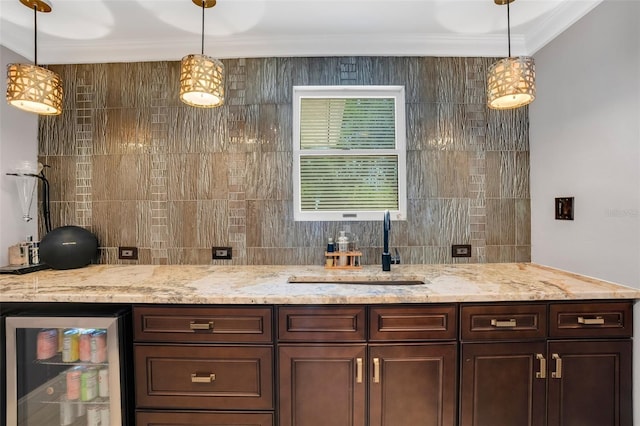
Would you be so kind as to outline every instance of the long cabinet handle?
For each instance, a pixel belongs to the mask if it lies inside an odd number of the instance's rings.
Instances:
[[[490,323],[492,327],[501,328],[512,328],[517,326],[517,322],[516,319],[502,320],[495,319],[491,319]]]
[[[537,353],[536,355],[536,359],[539,360],[540,364],[540,369],[536,374],[536,378],[543,379],[547,378],[546,377],[546,371],[547,369],[546,364],[546,360],[543,355],[544,354]]]
[[[193,330],[212,330],[213,328],[213,321],[209,321],[208,323],[196,323],[195,321],[191,321],[190,324],[190,329]]]
[[[378,358],[373,358],[373,368],[374,366],[373,375],[373,383],[380,383],[380,359]]]
[[[559,354],[556,353],[552,354],[552,359],[554,359],[555,361],[555,370],[552,374],[552,378],[557,379],[561,379],[562,377],[562,360]]]
[[[362,383],[363,381],[363,359],[361,358],[356,358],[356,383]]]
[[[192,373],[191,376],[191,382],[194,383],[211,383],[215,380],[216,376],[214,373],[210,373],[206,375],[199,375],[196,373]]]
[[[604,318],[599,316],[595,318],[585,318],[581,316],[580,315],[577,319],[578,324],[591,325],[603,325],[605,324],[605,320]]]

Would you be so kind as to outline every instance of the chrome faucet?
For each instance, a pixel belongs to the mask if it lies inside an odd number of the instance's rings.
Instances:
[[[382,265],[382,271],[391,271],[391,255],[389,251],[389,234],[391,227],[391,222],[390,213],[387,209],[384,214],[383,229],[383,242]]]

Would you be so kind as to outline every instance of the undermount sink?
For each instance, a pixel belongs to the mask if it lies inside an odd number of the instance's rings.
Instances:
[[[323,275],[301,276],[291,276],[287,279],[289,283],[337,284],[341,284],[378,285],[422,285],[427,282],[424,276],[410,275],[394,275],[392,276],[361,274],[356,275],[350,274],[348,275]]]

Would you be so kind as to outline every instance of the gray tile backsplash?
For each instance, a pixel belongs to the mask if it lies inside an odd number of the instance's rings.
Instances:
[[[485,105],[485,77],[490,58],[388,57],[329,57],[319,58],[226,59],[226,104],[218,109],[200,109],[187,106],[178,101],[179,62],[160,62],[50,66],[63,77],[65,88],[64,113],[56,117],[39,118],[39,154],[51,184],[52,220],[54,227],[71,224],[87,227],[98,236],[103,263],[137,263],[117,259],[117,246],[139,246],[139,264],[321,264],[327,238],[344,229],[358,236],[365,264],[380,263],[382,222],[294,222],[292,206],[292,85],[404,85],[406,92],[408,221],[394,223],[390,243],[399,249],[404,263],[445,263],[530,261],[530,230],[528,108],[511,111],[489,111]],[[469,259],[451,259],[450,244],[473,244],[473,256]],[[233,261],[211,261],[213,246],[233,246]]]

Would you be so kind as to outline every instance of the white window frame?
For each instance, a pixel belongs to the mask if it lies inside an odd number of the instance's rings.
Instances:
[[[300,176],[301,156],[318,155],[328,156],[333,155],[347,156],[352,155],[397,155],[398,161],[398,210],[390,210],[392,220],[406,220],[407,204],[406,163],[406,142],[405,91],[404,86],[293,86],[293,169],[294,221],[359,221],[382,220],[383,216],[383,210],[324,211],[302,211],[301,204],[301,180]],[[300,121],[301,99],[309,97],[318,98],[360,98],[364,97],[395,98],[395,149],[313,150],[300,150]]]

